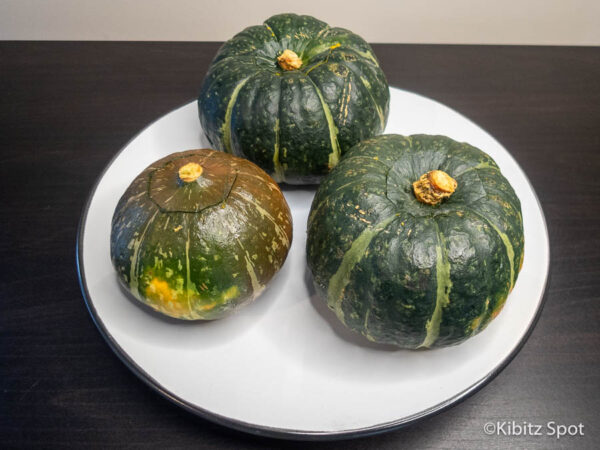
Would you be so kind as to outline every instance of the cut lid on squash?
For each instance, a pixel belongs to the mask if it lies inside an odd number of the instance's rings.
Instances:
[[[237,172],[228,161],[223,158],[221,153],[210,149],[193,154],[175,158],[155,170],[150,174],[148,192],[151,199],[161,210],[168,212],[199,212],[205,209],[226,202],[237,176]]]

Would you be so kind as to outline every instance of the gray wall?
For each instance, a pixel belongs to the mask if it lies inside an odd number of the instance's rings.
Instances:
[[[223,41],[248,25],[260,23],[270,15],[281,12],[295,12],[313,15],[333,25],[349,28],[371,42],[519,44],[600,45],[600,0],[360,0],[333,1],[321,0],[172,0],[168,1],[150,0],[0,0],[0,39],[11,40],[162,40]]]

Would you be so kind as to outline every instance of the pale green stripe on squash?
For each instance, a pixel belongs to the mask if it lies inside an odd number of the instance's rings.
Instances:
[[[147,222],[141,235],[134,242],[130,268],[130,276],[129,285],[134,296],[140,298],[138,286],[139,285],[138,278],[138,260],[140,249],[141,244],[145,237],[147,231],[150,226],[153,222],[157,215],[159,211],[158,209],[151,218]]]
[[[187,238],[185,247],[186,269],[186,298],[188,305],[190,316],[191,318],[193,315],[193,310],[191,305],[190,296],[190,291],[193,285],[195,290],[195,286],[191,280],[191,272],[189,250],[190,250],[191,228],[189,224],[189,218],[186,222],[187,228]]]
[[[380,106],[373,96],[371,90],[371,86],[368,80],[364,76],[359,76],[359,78],[366,89],[376,111],[378,115],[380,121],[381,127],[382,132],[385,128],[385,118],[383,114],[382,110]]]
[[[473,170],[485,169],[489,169],[499,171],[501,170],[496,166],[487,162],[482,162],[474,166],[470,167],[459,173],[455,174],[454,173],[454,177],[459,177]]]
[[[334,122],[333,117],[329,108],[323,97],[323,96],[319,88],[310,77],[307,77],[312,83],[319,98],[327,121],[331,145],[332,151],[329,155],[328,165],[330,169],[336,166],[339,161],[341,155],[341,151],[339,145],[337,137],[338,130]]]
[[[231,125],[232,113],[239,93],[242,88],[252,76],[252,74],[239,82],[234,89],[231,95],[226,111],[224,122],[222,128],[223,144],[225,152],[232,153],[231,144]]]
[[[344,255],[336,273],[331,278],[329,282],[328,293],[328,305],[334,309],[339,318],[343,321],[344,315],[342,308],[343,293],[350,280],[350,275],[355,266],[363,257],[367,248],[373,239],[388,225],[398,216],[393,215],[370,227],[365,229],[352,244],[350,248]]]
[[[253,295],[256,296],[261,292],[262,288],[259,282],[253,265],[249,257],[247,251],[244,257],[246,262],[246,268],[251,280],[252,287],[253,291]]]
[[[275,137],[274,152],[273,156],[274,170],[273,177],[277,183],[285,181],[285,175],[284,170],[281,164],[279,159],[280,147],[280,121],[277,117],[274,129]]]
[[[514,260],[515,255],[514,253],[514,249],[510,240],[506,234],[504,233],[494,224],[487,218],[469,208],[469,211],[478,216],[492,227],[498,235],[502,241],[506,250],[507,256],[509,260],[510,270],[510,285],[509,292],[514,286],[515,279]]]
[[[439,336],[440,326],[442,318],[443,308],[449,304],[449,295],[452,284],[450,277],[450,264],[447,258],[447,254],[445,250],[445,240],[443,235],[436,224],[438,239],[438,243],[436,246],[436,280],[437,284],[436,295],[436,304],[430,320],[426,324],[426,337],[419,347],[429,348],[433,345]]]
[[[253,297],[256,297],[262,291],[263,287],[259,282],[256,273],[254,269],[254,265],[251,260],[249,253],[238,238],[235,238],[241,250],[245,253],[244,258],[246,265],[246,270],[250,279],[253,292]]]
[[[475,335],[480,330],[483,323],[483,319],[484,319],[489,309],[490,298],[486,298],[485,305],[483,312],[478,316],[471,322],[471,330],[472,328],[471,336]]]
[[[291,244],[289,239],[285,231],[275,218],[257,202],[250,196],[245,193],[239,192],[232,192],[230,195],[241,198],[254,206],[261,216],[261,217],[265,217],[272,222],[275,231],[278,236],[281,240],[283,244],[287,247]]]

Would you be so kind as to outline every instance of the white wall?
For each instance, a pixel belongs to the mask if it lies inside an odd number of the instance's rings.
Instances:
[[[333,25],[349,28],[371,42],[519,44],[586,45],[600,45],[600,0],[348,0],[344,1],[310,0],[145,0],[0,0],[0,40],[159,40],[224,41],[246,26],[260,23],[270,15],[281,12],[294,12],[313,15]]]

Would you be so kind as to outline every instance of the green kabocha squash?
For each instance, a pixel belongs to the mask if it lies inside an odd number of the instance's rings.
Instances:
[[[413,349],[457,344],[482,330],[499,313],[516,281],[523,259],[524,243],[520,201],[492,158],[477,148],[442,136],[415,135],[408,137],[397,135],[383,135],[360,143],[349,152],[321,184],[313,201],[308,223],[307,257],[317,291],[346,326],[373,341]]]
[[[112,220],[111,243],[112,262],[123,285],[139,300],[160,313],[180,319],[217,319],[256,297],[284,263],[292,238],[292,221],[289,208],[277,184],[261,169],[249,161],[216,151],[203,149],[172,154],[154,163],[137,176],[119,201]]]
[[[388,114],[389,90],[385,77],[371,48],[362,38],[343,28],[331,28],[327,24],[312,17],[292,14],[282,14],[271,17],[261,25],[248,27],[223,45],[215,57],[204,80],[198,100],[200,121],[207,138],[213,147],[251,160],[273,176],[276,181],[297,184],[315,183],[335,165],[343,153],[361,140],[380,134],[384,130]]]

